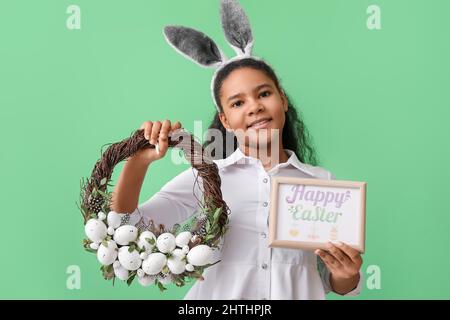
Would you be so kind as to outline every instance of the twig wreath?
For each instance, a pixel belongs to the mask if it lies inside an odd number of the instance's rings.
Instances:
[[[96,163],[90,178],[81,180],[81,188],[79,208],[83,216],[87,239],[83,239],[83,247],[88,251],[96,254],[101,266],[103,277],[107,280],[113,280],[113,286],[116,277],[130,285],[136,277],[142,286],[157,285],[161,291],[166,290],[165,284],[174,283],[178,287],[184,286],[186,281],[193,279],[203,280],[203,270],[219,262],[212,262],[214,251],[220,249],[222,238],[227,229],[229,209],[222,197],[221,182],[217,166],[205,153],[203,147],[184,128],[170,132],[168,139],[169,147],[181,149],[192,167],[198,171],[194,184],[198,184],[198,178],[202,177],[203,199],[197,199],[200,209],[185,224],[175,224],[169,231],[164,225],[155,223],[150,219],[147,225],[142,215],[137,225],[129,225],[130,213],[118,213],[111,210],[112,193],[107,190],[115,166],[142,149],[155,147],[145,139],[143,130],[137,130],[128,138],[120,142],[111,144]]]

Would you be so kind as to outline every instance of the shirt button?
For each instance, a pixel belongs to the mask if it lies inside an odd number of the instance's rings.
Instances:
[[[263,205],[265,207],[269,206],[268,205],[268,202],[264,202]]]
[[[265,177],[263,180],[264,183],[267,183],[268,181],[267,177],[266,179]]]
[[[268,266],[266,265],[268,264],[264,263],[261,265],[262,269],[266,270]]]
[[[262,238],[266,238],[266,236],[267,236],[265,232],[261,232],[261,236]]]

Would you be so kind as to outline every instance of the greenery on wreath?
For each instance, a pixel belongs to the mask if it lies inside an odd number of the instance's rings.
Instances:
[[[201,254],[211,257],[214,248],[219,250],[221,239],[227,231],[227,223],[218,223],[222,213],[222,207],[217,208],[207,199],[203,199],[200,209],[194,216],[182,225],[178,224],[174,225],[171,230],[166,230],[164,226],[155,226],[152,220],[147,226],[142,219],[138,227],[128,225],[129,215],[117,213],[110,210],[111,193],[107,191],[108,179],[103,177],[98,185],[91,181],[82,179],[81,184],[80,203],[77,205],[83,216],[87,238],[83,240],[83,246],[86,251],[96,254],[98,259],[102,264],[100,269],[105,280],[112,280],[114,286],[116,277],[124,281],[130,286],[136,277],[143,286],[154,284],[162,291],[166,290],[165,284],[172,283],[181,288],[191,279],[198,279],[203,280],[203,273],[205,269],[219,262],[205,263]],[[149,267],[145,270],[152,270],[151,257],[165,262],[163,268],[155,274],[150,274],[144,270],[144,266]],[[119,241],[119,233],[125,228],[130,231],[135,229],[136,235],[129,241],[123,242]],[[163,240],[169,243],[169,249],[162,250],[163,246]],[[196,259],[201,262],[195,263],[194,251],[197,251]],[[126,260],[122,257],[133,257],[134,260]],[[145,238],[143,244],[142,235],[151,235]],[[127,247],[128,255],[122,248]],[[184,269],[180,272],[181,265]],[[139,257],[140,261],[135,260]],[[124,265],[129,267],[125,269]],[[173,272],[176,268],[177,272]]]

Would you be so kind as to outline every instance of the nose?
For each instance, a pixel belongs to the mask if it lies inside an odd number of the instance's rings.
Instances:
[[[250,105],[249,109],[248,110],[248,115],[251,115],[256,114],[264,110],[264,106],[258,101],[257,100],[253,100]]]

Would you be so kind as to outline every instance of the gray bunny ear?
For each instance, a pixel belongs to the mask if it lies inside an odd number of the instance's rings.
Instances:
[[[227,59],[212,39],[203,33],[191,28],[180,26],[166,26],[164,29],[164,35],[169,44],[173,46],[175,50],[187,58],[204,67],[216,67],[222,64]]]
[[[221,13],[222,27],[227,40],[239,56],[245,55],[250,57],[253,45],[253,39],[252,32],[249,20],[245,12],[236,0],[221,0]]]

